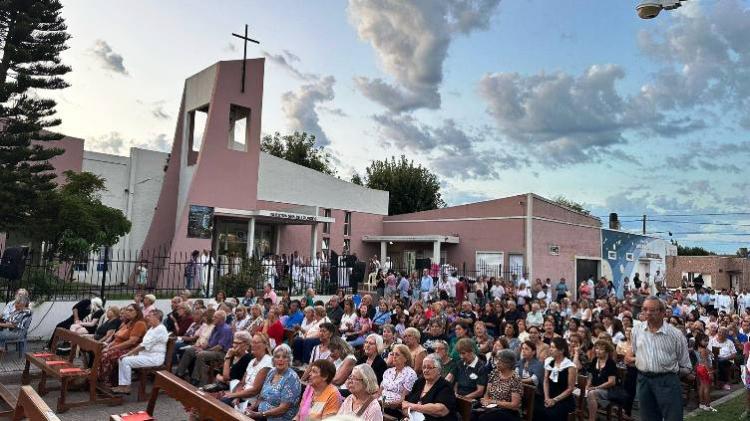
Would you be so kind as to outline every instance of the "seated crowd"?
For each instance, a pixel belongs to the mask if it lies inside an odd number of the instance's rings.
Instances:
[[[584,281],[583,298],[573,302],[563,278],[554,286],[551,281],[481,277],[475,280],[446,275],[434,282],[428,274],[387,272],[375,275],[393,288],[379,288],[377,293],[350,296],[340,292],[325,302],[316,300],[312,290],[300,300],[275,293],[269,283],[257,297],[252,289],[244,297],[228,298],[221,291],[211,300],[191,299],[189,290],[171,300],[171,312],[166,316],[154,306],[155,298],[147,295],[121,309],[112,305],[105,309],[97,298],[76,304],[71,318],[60,325],[106,343],[98,379],[117,393],[130,393],[131,369],[162,364],[169,335],[176,337],[173,372],[251,418],[285,421],[322,419],[335,414],[351,414],[367,421],[381,421],[385,415],[401,419],[416,410],[428,421],[456,421],[457,400],[469,401],[475,421],[521,419],[525,384],[535,391],[534,420],[566,420],[569,414],[581,409],[594,421],[598,410],[616,402],[629,414],[635,392],[637,372],[632,358],[624,358],[632,349],[632,331],[644,325],[648,313],[640,311],[651,292],[648,287],[627,288],[622,299],[616,299],[614,290],[604,278],[593,288]],[[694,299],[694,290],[670,292],[660,286],[657,294],[666,310],[666,321],[684,334],[689,343],[701,408],[711,410],[708,389],[713,374],[724,388],[732,371],[746,360],[750,333],[750,309],[717,310]],[[18,324],[28,313],[28,294],[18,293],[13,311],[3,317],[4,323]],[[582,408],[577,408],[579,374],[589,376]],[[719,348],[717,365],[713,365],[714,348]]]

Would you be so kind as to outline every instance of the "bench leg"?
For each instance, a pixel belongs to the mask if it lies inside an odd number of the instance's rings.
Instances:
[[[30,361],[27,359],[25,363],[25,367],[22,376],[22,385],[28,385],[30,382]]]
[[[145,370],[138,370],[139,378],[138,402],[147,400],[146,389],[147,384],[148,376]]]
[[[67,407],[65,403],[67,397],[68,383],[68,378],[64,376],[61,380],[60,397],[59,395],[57,406],[57,412],[62,413],[67,411]]]
[[[41,377],[38,385],[37,392],[38,390],[40,396],[43,396],[47,394],[47,388],[46,386],[47,376],[46,372],[42,370]]]

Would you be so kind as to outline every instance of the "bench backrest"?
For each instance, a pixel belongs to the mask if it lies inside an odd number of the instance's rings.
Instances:
[[[175,350],[176,338],[174,335],[170,335],[167,344],[164,365],[166,370],[171,372],[172,369],[173,357]]]
[[[456,405],[462,421],[471,421],[472,404],[473,405],[472,401],[462,397],[456,397]]]
[[[531,421],[533,418],[534,407],[536,394],[536,386],[532,384],[523,384],[522,406],[523,410],[523,419],[526,421]]]
[[[160,390],[164,391],[170,396],[198,414],[198,420],[203,421],[252,421],[252,419],[238,412],[234,408],[223,403],[207,393],[198,390],[193,386],[170,372],[164,370],[156,372],[154,384],[146,412],[153,416],[156,402]]]
[[[31,386],[22,386],[19,395],[15,411],[13,415],[13,420],[16,421],[27,418],[31,421],[60,421],[58,417],[47,405]]]
[[[98,372],[99,367],[101,360],[101,356],[104,344],[88,337],[82,336],[67,329],[61,328],[58,327],[54,332],[51,345],[52,353],[55,355],[59,342],[70,342],[71,348],[67,359],[72,363],[78,353],[77,350],[91,352],[93,355],[92,373]]]

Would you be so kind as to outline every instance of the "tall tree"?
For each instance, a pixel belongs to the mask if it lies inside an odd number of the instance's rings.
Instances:
[[[716,253],[706,249],[702,247],[696,246],[693,247],[680,245],[677,241],[672,240],[671,242],[677,247],[677,252],[678,256],[705,256],[716,255]]]
[[[590,215],[590,211],[583,206],[583,205],[579,203],[566,198],[565,196],[560,195],[552,199],[556,203],[574,210],[583,214]]]
[[[55,189],[43,193],[36,213],[35,224],[30,229],[30,235],[37,244],[43,241],[47,244],[48,257],[56,257],[64,259],[74,259],[87,256],[89,252],[95,251],[105,246],[112,246],[124,235],[130,231],[131,225],[121,210],[106,206],[101,201],[101,192],[106,189],[104,179],[92,173],[65,171],[66,182]]]
[[[302,132],[295,131],[292,135],[281,135],[277,131],[273,136],[269,135],[264,136],[261,143],[261,150],[270,154],[297,164],[331,175],[335,175],[336,171],[331,162],[331,156],[321,147],[315,147],[315,136]]]
[[[0,231],[11,231],[28,227],[40,195],[55,188],[53,168],[48,162],[50,158],[62,154],[63,149],[44,147],[38,142],[57,140],[63,136],[44,130],[60,124],[60,120],[54,118],[56,102],[43,96],[43,90],[62,89],[69,85],[61,78],[71,69],[60,61],[60,53],[67,48],[65,44],[69,37],[65,23],[60,13],[63,5],[57,0],[0,0],[0,105]]]
[[[413,161],[408,161],[403,154],[398,161],[394,156],[390,160],[374,161],[366,169],[365,185],[370,188],[388,191],[390,195],[389,202],[389,215],[393,215],[435,209],[446,206],[440,192],[440,183],[436,175],[420,165],[415,165]]]

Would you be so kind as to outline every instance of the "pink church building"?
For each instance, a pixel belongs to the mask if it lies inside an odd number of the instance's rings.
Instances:
[[[603,274],[601,221],[532,193],[416,213],[388,216],[388,192],[370,189],[282,160],[260,150],[264,59],[246,60],[245,92],[240,91],[243,61],[221,61],[186,79],[170,154],[131,147],[129,158],[83,150],[83,141],[73,139],[67,143],[65,156],[59,159],[63,167],[95,172],[107,179],[106,204],[120,208],[133,223],[133,231],[115,247],[148,252],[164,260],[183,260],[194,250],[210,250],[214,256],[259,256],[296,252],[307,258],[319,252],[356,253],[362,261],[377,253],[382,262],[387,255],[398,269],[414,269],[417,259],[427,259],[477,273],[526,275],[530,278],[565,278],[572,288],[575,281]]]

